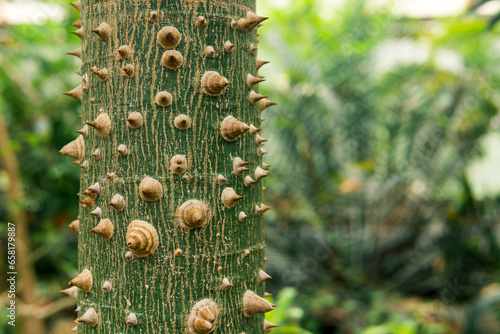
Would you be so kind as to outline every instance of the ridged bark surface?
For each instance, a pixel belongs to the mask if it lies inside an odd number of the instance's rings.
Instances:
[[[93,327],[80,323],[78,333],[189,333],[188,316],[196,302],[208,298],[217,304],[218,313],[214,333],[264,333],[264,316],[260,314],[245,318],[243,310],[243,296],[248,289],[263,297],[265,284],[258,281],[258,271],[264,268],[264,231],[261,216],[254,211],[262,203],[262,180],[250,187],[244,185],[245,176],[252,175],[261,162],[254,136],[247,132],[230,142],[221,136],[221,122],[230,115],[247,124],[261,125],[258,103],[253,106],[249,100],[250,89],[245,81],[249,73],[257,77],[256,55],[251,49],[251,44],[256,45],[256,29],[244,31],[230,27],[232,20],[246,17],[247,11],[255,11],[255,0],[189,1],[109,1],[93,2],[83,0],[81,12],[83,33],[81,74],[88,77],[88,88],[82,95],[82,121],[92,121],[101,113],[109,114],[111,122],[110,133],[104,138],[91,126],[85,141],[84,161],[88,161],[88,171],[81,171],[81,193],[98,181],[100,191],[91,208],[80,208],[79,257],[79,271],[90,270],[93,280],[91,292],[78,291],[79,317],[92,307],[98,314],[98,325]],[[129,250],[126,239],[127,227],[135,220],[145,221],[157,229],[158,247],[151,256],[126,259],[125,255]],[[211,218],[205,227],[188,230],[179,225],[176,214],[178,207],[188,200],[201,200],[209,209]],[[167,50],[157,42],[157,33],[165,26],[175,27],[181,34],[180,43],[171,49],[182,53],[183,63],[176,71],[161,65],[162,54]],[[201,78],[206,71],[216,71],[230,82],[221,96],[211,96],[201,92]],[[148,202],[140,196],[139,184],[147,176],[160,182],[163,194],[156,202]],[[101,220],[89,213],[97,207],[102,209],[102,219],[109,219],[115,229],[110,241],[90,232]],[[222,192],[228,186],[244,197],[231,208],[224,206],[221,199]],[[170,159],[176,155],[186,156],[187,169],[181,176],[172,172]],[[154,102],[159,91],[169,92],[173,96],[171,106],[163,107]],[[188,115],[192,121],[191,127],[182,131],[174,126],[174,119],[180,115]],[[247,162],[249,170],[239,175],[233,174],[233,160],[236,156]],[[143,118],[143,125],[134,129],[126,123],[131,112],[139,112]],[[110,26],[110,37],[103,41],[92,31],[104,22]],[[125,199],[125,210],[118,211],[108,204],[117,193]],[[117,50],[124,45],[130,46],[132,53],[129,59],[120,59]],[[90,69],[94,67],[98,70],[106,68],[108,74],[105,82]],[[137,326],[125,324],[130,313],[137,315]],[[206,17],[206,26],[201,28],[195,25],[197,16]],[[204,55],[207,45],[215,48],[215,58]],[[121,68],[133,64],[133,75],[127,76]],[[234,285],[225,291],[221,287],[224,277]],[[233,52],[227,52],[223,46],[228,41],[234,44]],[[103,291],[102,284],[108,280],[112,287],[110,292]],[[122,144],[127,147],[127,155],[121,155],[117,149]],[[218,174],[228,179],[222,186],[216,182]],[[243,222],[238,221],[241,210],[250,217]],[[96,149],[100,149],[100,160],[91,155]],[[151,11],[157,11],[157,20],[151,19]],[[106,176],[115,172],[115,182]]]

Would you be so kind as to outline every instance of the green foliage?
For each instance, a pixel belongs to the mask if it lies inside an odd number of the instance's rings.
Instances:
[[[362,334],[416,334],[418,333],[417,329],[417,325],[414,321],[408,320],[407,321],[394,323],[394,322],[387,323],[382,325],[372,326],[364,330],[363,330]]]
[[[357,332],[369,325],[392,329],[397,324],[409,332],[422,321],[410,319],[404,323],[385,320],[393,312],[386,303],[375,304],[378,289],[388,298],[396,298],[393,293],[432,299],[450,307],[455,303],[476,298],[479,290],[495,280],[494,272],[498,270],[499,246],[495,231],[495,222],[498,216],[494,198],[483,203],[473,198],[465,172],[469,162],[478,156],[480,139],[489,131],[491,121],[497,114],[498,93],[494,89],[499,79],[499,54],[494,46],[497,35],[485,30],[486,22],[472,17],[451,18],[439,21],[423,22],[390,15],[387,11],[369,12],[361,1],[354,1],[331,13],[317,1],[292,1],[292,6],[268,15],[278,19],[262,27],[263,45],[261,58],[273,60],[274,67],[261,71],[269,79],[262,91],[278,100],[279,106],[276,111],[266,111],[269,158],[264,159],[273,166],[267,194],[275,211],[268,216],[268,268],[276,288],[281,285],[292,285],[303,293],[298,299],[306,313],[303,322],[310,331],[340,331]],[[337,294],[336,304],[328,305],[325,295]],[[363,316],[368,309],[370,317]]]
[[[309,334],[312,333],[300,327],[300,322],[303,321],[304,311],[299,307],[295,306],[295,301],[297,297],[298,293],[294,288],[286,287],[279,292],[275,301],[270,301],[279,306],[279,307],[272,311],[266,314],[266,319],[272,323],[279,324],[280,327],[273,329],[273,334]]]

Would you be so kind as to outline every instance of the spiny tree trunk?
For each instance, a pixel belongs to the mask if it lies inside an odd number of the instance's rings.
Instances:
[[[262,333],[272,327],[261,314],[273,309],[272,305],[264,299],[264,280],[269,278],[264,271],[264,230],[261,214],[269,208],[261,204],[263,193],[262,178],[269,174],[262,162],[262,139],[259,135],[260,111],[273,104],[257,93],[258,69],[264,63],[256,58],[257,27],[264,18],[255,15],[255,0],[136,2],[125,1],[93,2],[86,0],[72,4],[81,11],[81,28],[74,32],[82,38],[82,47],[71,53],[82,58],[82,85],[66,94],[82,100],[82,119],[88,123],[80,130],[81,136],[63,148],[62,153],[77,159],[82,169],[79,227],[79,275],[69,283],[78,287],[79,322],[78,331],[84,333]]]

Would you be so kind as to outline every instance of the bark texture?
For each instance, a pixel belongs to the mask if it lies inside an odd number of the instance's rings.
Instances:
[[[228,115],[259,128],[260,122],[259,103],[251,104],[250,91],[257,91],[257,86],[247,87],[247,74],[257,76],[256,54],[252,46],[257,44],[256,28],[243,30],[234,24],[255,10],[255,0],[189,1],[171,0],[130,2],[125,0],[93,2],[85,0],[81,3],[82,34],[82,120],[90,122],[106,113],[110,119],[110,134],[94,123],[89,127],[82,160],[81,192],[98,182],[100,188],[95,200],[83,195],[79,198],[86,203],[80,210],[79,243],[79,271],[88,269],[92,276],[91,291],[78,290],[79,317],[93,307],[99,319],[95,327],[82,322],[78,326],[79,333],[197,333],[264,333],[264,314],[245,316],[243,299],[247,289],[264,296],[264,284],[257,275],[264,267],[264,228],[259,210],[262,200],[262,180],[247,187],[243,181],[248,174],[255,180],[254,171],[262,164],[256,137],[248,131],[232,141],[225,140],[221,133],[221,123]],[[137,220],[149,223],[157,233],[158,247],[148,256],[130,256],[126,230]],[[201,201],[206,208],[207,225],[191,229],[183,227],[179,221],[179,206],[190,200]],[[199,322],[194,332],[188,323],[195,304],[205,299],[216,304],[215,320],[203,318],[211,324]],[[215,71],[227,79],[228,83],[221,96],[212,96],[201,91],[202,75],[208,71]],[[157,35],[165,27],[175,27],[181,35],[178,45],[166,48],[158,42]],[[225,188],[230,188],[243,197],[230,208],[223,204],[221,197]],[[91,232],[105,218],[112,222],[112,238],[106,240],[110,232],[99,235]],[[236,157],[248,162],[247,170],[237,176],[233,171],[233,164]],[[183,59],[179,68],[171,69],[161,63],[179,59],[178,54],[167,50],[179,51]],[[204,219],[198,206],[186,206],[195,213],[190,216],[195,225]],[[137,224],[138,238],[154,238],[154,233]],[[167,107],[169,97],[154,101],[160,91],[171,93],[172,101]],[[140,183],[149,177],[146,191],[141,194]],[[222,185],[216,182],[219,174],[228,180]],[[120,210],[117,194],[123,197],[124,209]],[[240,222],[240,211],[250,217]],[[98,206],[102,214],[89,215]],[[232,285],[223,289],[225,277]],[[176,42],[175,32],[166,39]],[[164,56],[165,52],[175,55],[172,59]],[[70,94],[78,99],[78,90]],[[199,16],[207,19],[204,25]]]

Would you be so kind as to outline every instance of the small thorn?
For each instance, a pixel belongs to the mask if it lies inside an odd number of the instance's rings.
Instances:
[[[125,76],[130,77],[134,76],[135,72],[135,68],[134,65],[130,64],[125,65],[127,66],[122,67],[122,72]]]
[[[86,73],[82,75],[82,88],[84,91],[88,91],[89,87],[88,74]]]
[[[91,208],[94,204],[94,202],[92,198],[91,197],[87,197],[82,200],[78,201],[78,202],[83,204],[89,208]]]
[[[111,173],[107,173],[107,178],[111,180],[113,183],[117,183],[116,182],[118,179],[117,175],[113,172]]]
[[[205,55],[208,57],[213,58],[215,55],[215,49],[211,46],[207,46],[205,49]]]
[[[252,29],[253,29],[258,26],[264,21],[268,19],[268,17],[262,17],[250,11],[248,11],[246,17],[249,22],[250,20],[250,24],[249,28]]]
[[[80,29],[76,29],[78,30],[71,32],[76,35],[81,39],[83,40],[84,36],[84,33],[83,28],[78,28]]]
[[[274,102],[264,98],[259,101],[260,110],[261,112],[265,109],[271,106],[276,105],[278,104]]]
[[[100,70],[96,69],[98,68],[94,66],[94,67],[91,68],[90,71],[97,75],[102,81],[106,81],[108,74],[108,72],[106,68],[104,68]]]
[[[202,28],[206,26],[207,25],[207,21],[205,17],[203,16],[198,16],[195,20],[195,24],[198,28]]]
[[[108,114],[103,112],[102,112],[92,121],[88,121],[85,123],[91,126],[98,132],[100,136],[105,137],[108,135],[111,129],[111,120]]]
[[[91,186],[86,189],[93,193],[98,194],[100,193],[100,186],[98,182],[95,183]]]
[[[77,321],[88,325],[92,327],[95,327],[98,323],[98,316],[94,308],[89,308],[83,316],[78,318]]]
[[[80,45],[78,48],[72,51],[66,53],[69,55],[72,55],[77,57],[81,59],[82,57],[82,49]]]
[[[239,200],[245,197],[244,196],[238,195],[236,193],[233,188],[229,187],[228,187],[223,190],[221,198],[224,205],[228,208],[232,208],[238,200]]]
[[[252,22],[245,18],[240,18],[237,23],[240,30],[245,31],[251,26]]]
[[[92,155],[95,159],[99,160],[101,156],[100,151],[101,150],[97,148],[92,154]]]
[[[246,187],[250,187],[252,185],[257,183],[258,182],[254,180],[248,175],[247,175],[244,180],[244,184]]]
[[[246,220],[249,216],[247,215],[242,211],[240,212],[238,217],[240,222],[242,222]]]
[[[67,226],[70,228],[70,229],[78,233],[79,231],[79,220],[77,219],[73,221]]]
[[[82,135],[79,136],[74,140],[64,146],[59,152],[64,155],[78,160],[79,161],[84,158],[85,147],[85,143]],[[80,162],[77,163],[80,164]]]
[[[74,286],[63,290],[61,290],[59,292],[67,295],[73,298],[77,298],[77,295],[78,287]]]
[[[264,65],[270,63],[269,61],[265,61],[258,58],[257,57],[256,62],[257,70],[261,68]]]
[[[233,287],[233,285],[229,280],[227,277],[225,277],[222,282],[221,286],[221,290],[224,291],[228,290],[229,288]]]
[[[233,160],[233,170],[234,174],[239,175],[240,175],[244,172],[250,170],[246,167],[244,167],[250,163],[245,161],[244,162],[241,158],[237,157]]]
[[[265,205],[266,204],[261,203],[261,207],[262,213],[263,213],[271,209],[270,207]]]
[[[77,1],[76,1],[72,3],[70,4],[79,11],[81,11],[81,1],[79,0]]]
[[[158,12],[156,11],[151,11],[149,17],[149,21],[154,22],[158,20],[159,16]]]
[[[117,52],[119,58],[122,59],[127,59],[132,55],[133,51],[133,50],[130,46],[126,45],[123,45],[119,47],[116,52]]]
[[[246,79],[247,85],[250,89],[251,87],[261,82],[265,81],[265,79],[260,78],[253,76],[250,74],[248,74]]]
[[[88,126],[86,123],[81,129],[76,131],[77,133],[81,134],[85,139],[88,135]]]
[[[274,328],[279,327],[279,326],[266,320],[265,318],[264,321],[264,327],[265,333],[266,333],[270,332],[272,328]]]
[[[262,129],[256,127],[252,124],[251,123],[249,130],[250,135],[252,136],[256,134],[258,132],[262,131]]]
[[[122,211],[125,207],[125,201],[123,197],[119,194],[115,194],[110,203],[108,204],[111,206],[117,211]]]
[[[234,45],[234,44],[229,41],[227,41],[224,43],[224,47],[226,51],[227,52],[231,52],[233,51],[235,46]]]
[[[256,182],[257,181],[258,181],[265,177],[267,177],[270,173],[270,172],[265,170],[260,167],[257,167],[254,174]]]
[[[135,326],[139,323],[138,322],[136,314],[132,313],[129,313],[126,320],[126,324],[130,326]]]
[[[118,153],[122,156],[126,156],[128,153],[128,149],[126,145],[122,144],[120,144],[117,149]]]
[[[103,41],[107,40],[110,37],[111,33],[111,27],[105,22],[104,22],[100,24],[98,28],[91,30],[94,33]]]
[[[250,101],[252,105],[256,103],[258,101],[264,98],[269,97],[264,95],[259,94],[252,90],[250,93],[249,98]]]
[[[257,145],[259,146],[263,144],[263,143],[268,141],[268,140],[263,138],[259,135],[257,133],[255,140]]]
[[[89,213],[91,214],[89,215],[92,215],[100,219],[102,214],[102,211],[100,207],[98,207]]]
[[[217,182],[219,185],[223,185],[227,180],[223,175],[218,175],[217,178]]]
[[[87,171],[89,170],[89,164],[87,160],[86,160],[81,164],[79,166],[82,170]]]
[[[273,278],[262,270],[260,270],[258,274],[258,282],[261,283],[268,279],[269,279]]]

